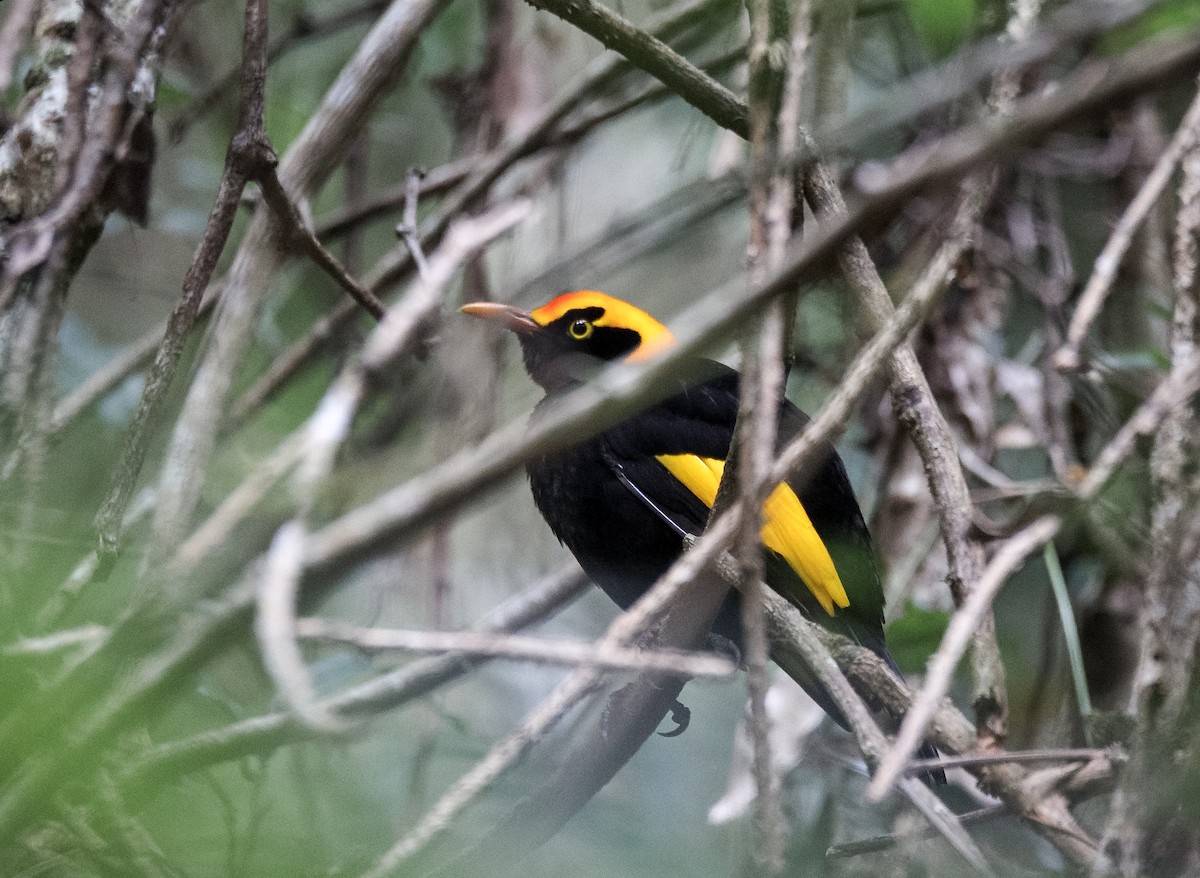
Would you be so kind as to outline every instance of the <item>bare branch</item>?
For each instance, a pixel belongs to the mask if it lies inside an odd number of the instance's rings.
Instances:
[[[602,650],[586,642],[472,632],[445,632],[366,628],[324,619],[309,618],[299,620],[296,628],[299,638],[346,645],[366,652],[393,651],[448,653],[551,664],[588,665],[614,670],[658,671],[691,676],[730,677],[738,669],[729,659],[703,654],[690,654],[659,650],[612,648]]]
[[[113,472],[109,491],[95,518],[99,554],[111,556],[118,550],[121,522],[144,463],[148,444],[160,417],[165,397],[174,377],[187,336],[199,313],[201,302],[231,230],[242,191],[253,168],[264,161],[265,135],[263,127],[266,66],[267,14],[265,0],[247,0],[244,21],[242,69],[242,99],[238,127],[227,151],[224,174],[200,244],[184,277],[180,301],[169,318],[119,460]]]
[[[304,252],[369,314],[377,320],[381,320],[386,312],[386,308],[372,290],[360,283],[320,241],[285,189],[274,167],[268,165],[261,167],[255,178],[262,190],[265,199],[284,226],[285,232],[298,242]]]

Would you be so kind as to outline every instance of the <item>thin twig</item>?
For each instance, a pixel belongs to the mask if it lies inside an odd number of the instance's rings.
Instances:
[[[1039,750],[995,752],[946,756],[935,759],[912,760],[905,770],[906,774],[918,774],[939,768],[971,767],[1012,763],[1013,764],[1047,762],[1088,762],[1101,757],[1117,762],[1125,762],[1129,756],[1119,749],[1075,748],[1060,748]]]
[[[1119,465],[1132,454],[1138,438],[1153,434],[1171,412],[1200,390],[1200,355],[1193,355],[1189,360],[1175,365],[1167,377],[1127,420],[1097,456],[1085,475],[1074,488],[1074,495],[1083,501],[1094,497],[1113,474]]]
[[[170,316],[112,478],[108,493],[95,518],[100,556],[115,554],[119,544],[121,523],[144,463],[149,442],[161,415],[167,392],[173,380],[187,336],[198,315],[201,303],[233,224],[241,195],[252,170],[264,160],[264,97],[266,70],[267,13],[265,0],[253,0],[245,5],[242,66],[242,99],[238,127],[227,150],[224,173],[203,236],[183,280],[180,301]]]
[[[259,168],[256,177],[265,199],[292,239],[297,241],[307,255],[369,314],[377,320],[381,320],[386,312],[386,308],[373,291],[356,279],[333,253],[325,248],[284,187],[273,165],[266,165]]]
[[[825,858],[830,860],[846,858],[888,850],[911,841],[916,841],[936,837],[938,831],[932,827],[923,827],[916,831],[875,837],[833,845],[826,850]],[[957,815],[960,822],[965,826],[975,824],[1011,813],[1011,808],[1002,804],[982,808],[963,814]]]
[[[268,65],[280,59],[293,49],[308,41],[333,35],[376,16],[387,4],[388,0],[367,0],[354,7],[338,11],[323,19],[315,20],[309,11],[301,9],[295,13],[290,28],[272,41],[265,52]],[[180,142],[194,123],[215,106],[238,84],[242,69],[235,67],[218,78],[208,89],[172,118],[168,125],[168,137],[174,143]]]
[[[106,633],[106,629],[101,625],[90,623],[80,627],[51,633],[43,636],[22,638],[3,647],[2,651],[5,656],[22,656],[45,655],[75,649],[93,644]]]
[[[775,485],[765,480],[775,451],[780,405],[786,379],[784,368],[784,307],[776,301],[765,310],[758,328],[742,345],[743,371],[731,463],[712,509],[716,515],[726,492],[736,494],[744,512],[733,549],[744,585],[741,603],[743,642],[747,670],[748,722],[755,790],[754,813],[757,838],[753,860],[767,876],[781,875],[784,869],[784,833],[779,781],[772,767],[770,718],[766,709],[768,650],[762,594],[763,556],[761,548],[762,505]],[[749,129],[751,154],[749,270],[748,281],[757,283],[783,263],[786,243],[791,233],[791,174],[778,160],[781,150],[779,125],[798,113],[799,83],[789,95],[794,105],[782,109],[777,70],[771,59],[771,47],[778,36],[769,0],[757,0],[750,4],[749,86]],[[799,27],[807,31],[807,19]]]
[[[670,672],[690,676],[730,677],[738,669],[730,660],[716,656],[655,650],[613,648],[601,651],[589,642],[492,634],[481,632],[450,632],[365,628],[325,619],[307,618],[298,621],[296,631],[299,638],[346,645],[365,652],[394,651],[446,653],[552,664],[581,665],[590,664],[609,669]]]
[[[396,231],[408,248],[419,275],[424,276],[428,273],[429,268],[418,233],[417,210],[424,172],[417,168],[412,168],[406,173],[403,221],[397,226]]]

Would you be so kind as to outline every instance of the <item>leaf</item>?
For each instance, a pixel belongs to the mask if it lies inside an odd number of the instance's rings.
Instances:
[[[1098,48],[1100,54],[1119,54],[1148,39],[1163,37],[1177,37],[1200,27],[1200,4],[1193,0],[1175,0],[1157,6],[1123,27],[1113,31],[1099,41]]]
[[[936,60],[950,55],[972,35],[976,18],[976,0],[905,0],[905,9],[914,28],[931,56]]]
[[[943,611],[925,610],[909,605],[904,615],[891,622],[887,629],[887,641],[889,650],[900,669],[907,673],[922,672],[929,657],[938,646],[949,622],[949,614]]]

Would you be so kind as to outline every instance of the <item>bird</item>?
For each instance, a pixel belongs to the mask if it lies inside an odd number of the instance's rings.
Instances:
[[[700,535],[706,524],[729,456],[739,405],[739,372],[720,363],[697,357],[685,377],[666,389],[659,400],[596,435],[560,451],[533,457],[526,466],[535,505],[556,537],[573,554],[585,572],[620,608],[627,609],[665,573],[684,550],[687,535]],[[763,505],[761,534],[765,582],[812,620],[870,649],[897,670],[886,644],[883,625],[884,596],[871,539],[842,460],[831,445],[824,444],[804,481],[791,478],[772,488]],[[546,393],[533,412],[536,417],[611,361],[646,362],[676,344],[671,330],[644,310],[622,299],[594,290],[563,292],[530,312],[506,303],[487,301],[462,305],[460,312],[506,328],[518,338],[526,371]],[[741,644],[740,594],[731,589],[711,628],[717,642]],[[810,419],[785,397],[778,408],[778,446],[784,445],[804,428]],[[843,727],[849,726],[838,706],[813,675],[797,680],[822,708]],[[937,749],[923,743],[919,758],[937,758]],[[932,784],[945,783],[944,773],[936,769],[925,778]]]

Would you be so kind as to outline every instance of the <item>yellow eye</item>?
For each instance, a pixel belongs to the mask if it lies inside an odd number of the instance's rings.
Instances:
[[[582,319],[578,319],[571,323],[567,329],[572,338],[579,340],[584,340],[592,335],[594,327],[590,321]]]

